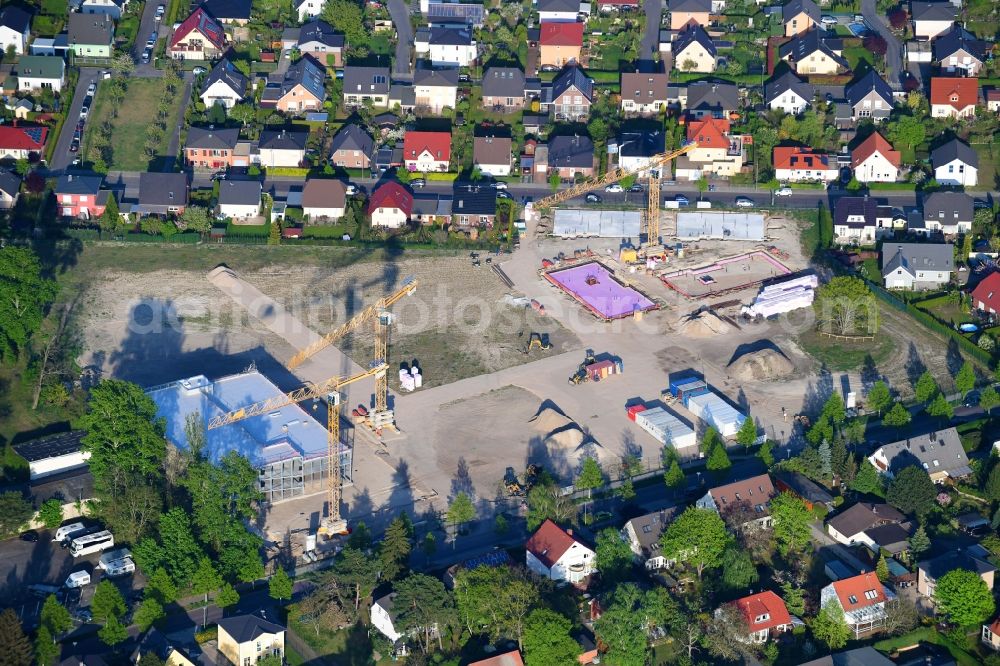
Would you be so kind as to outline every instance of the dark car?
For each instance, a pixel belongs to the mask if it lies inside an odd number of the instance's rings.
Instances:
[[[20,534],[20,540],[28,542],[38,542],[39,536],[37,532],[33,531],[27,531]]]
[[[70,152],[76,153],[79,149],[80,143],[78,139],[73,139],[69,148]]]
[[[594,193],[588,193],[585,198],[585,201],[589,203],[600,203],[602,200],[600,196]]]
[[[634,184],[628,188],[628,192],[633,193],[642,193],[644,190],[641,184]]]

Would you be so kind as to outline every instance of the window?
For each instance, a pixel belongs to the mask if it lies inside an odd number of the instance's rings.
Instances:
[[[849,603],[853,605],[857,603],[858,601],[856,596],[851,594],[848,598]]]
[[[868,600],[873,600],[877,598],[878,598],[878,592],[875,590],[869,590],[865,592],[865,598]]]
[[[755,617],[754,623],[760,623],[766,621],[770,619],[770,617],[769,613],[764,613]]]

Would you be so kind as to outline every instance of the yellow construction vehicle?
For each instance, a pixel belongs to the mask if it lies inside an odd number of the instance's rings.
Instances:
[[[531,332],[529,342],[525,350],[525,354],[527,354],[536,347],[542,350],[549,350],[553,346],[551,345],[548,333],[543,333]]]
[[[639,167],[615,169],[600,177],[590,178],[533,203],[533,207],[538,210],[546,210],[557,204],[590,192],[601,187],[615,183],[627,177],[649,171],[646,219],[646,245],[655,245],[659,243],[660,189],[660,168],[665,166],[678,157],[696,148],[698,144],[693,141],[676,150],[654,156],[646,163]]]
[[[327,402],[327,424],[328,440],[327,463],[327,490],[328,516],[321,524],[320,533],[330,537],[347,532],[347,521],[341,517],[340,506],[342,491],[342,473],[340,457],[340,389],[349,384],[371,377],[385,377],[387,366],[384,361],[373,363],[369,369],[349,377],[334,377],[318,384],[313,384],[289,393],[276,396],[214,417],[208,422],[208,429],[219,428],[245,419],[270,413],[283,407],[311,399],[321,399]]]

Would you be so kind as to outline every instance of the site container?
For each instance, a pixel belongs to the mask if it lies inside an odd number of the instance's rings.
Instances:
[[[671,446],[675,449],[683,449],[697,446],[695,431],[676,416],[661,407],[656,407],[636,413],[634,419],[637,425],[651,435],[662,444]]]
[[[620,374],[622,371],[622,364],[620,361],[606,360],[601,360],[586,366],[585,371],[591,381],[599,381],[608,377],[614,374]]]
[[[701,393],[690,395],[685,401],[685,406],[697,417],[716,430],[724,437],[731,437],[735,436],[746,417],[717,394],[708,389]]]
[[[670,394],[683,401],[690,395],[707,390],[708,385],[702,380],[696,377],[688,377],[680,380],[671,381],[670,386]]]
[[[636,415],[646,410],[648,408],[643,404],[637,404],[631,406],[627,408],[627,415],[629,420],[636,421]]]

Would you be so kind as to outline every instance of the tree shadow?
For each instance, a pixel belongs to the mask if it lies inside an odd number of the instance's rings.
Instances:
[[[908,347],[908,355],[904,366],[907,377],[911,385],[915,385],[920,376],[927,370],[927,367],[921,358],[915,344],[911,341]]]
[[[464,456],[460,456],[458,460],[456,474],[452,477],[449,497],[448,497],[450,503],[459,493],[463,493],[471,499],[475,499],[474,485],[471,476],[469,466]]]
[[[945,356],[946,365],[949,372],[953,377],[957,374],[965,362],[961,354],[957,341],[953,338],[949,338]]]

